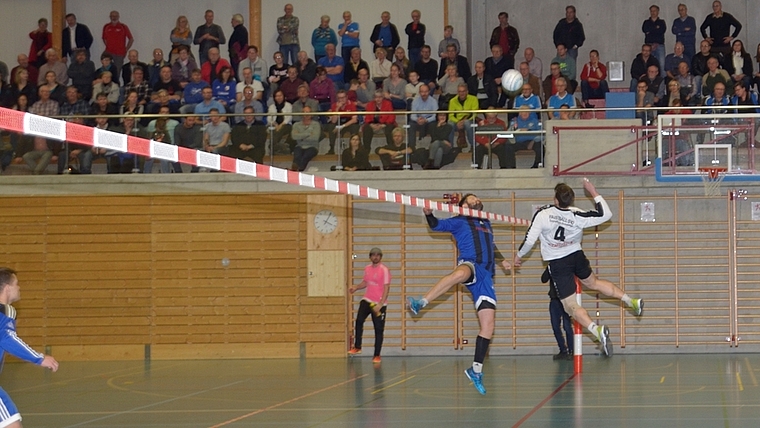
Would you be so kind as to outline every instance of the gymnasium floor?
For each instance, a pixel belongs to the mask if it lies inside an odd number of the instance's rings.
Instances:
[[[760,421],[759,356],[754,354],[724,355],[617,355],[610,359],[586,355],[583,375],[573,377],[571,361],[553,362],[550,356],[493,357],[486,360],[485,379],[488,395],[480,396],[462,374],[470,359],[459,357],[387,357],[376,367],[367,355],[351,359],[118,362],[64,362],[56,374],[28,364],[6,364],[0,382],[19,406],[26,427],[402,427],[510,427],[757,427]]]

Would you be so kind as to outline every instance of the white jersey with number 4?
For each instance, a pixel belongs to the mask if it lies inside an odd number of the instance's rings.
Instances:
[[[588,211],[583,211],[575,207],[571,207],[563,209],[552,205],[545,206],[536,212],[526,234],[525,238],[518,251],[518,255],[521,259],[530,251],[539,237],[541,242],[541,253],[544,261],[560,259],[581,249],[581,244],[584,228],[596,226],[605,222],[611,218],[612,214],[608,205],[601,195],[594,197],[596,205],[596,210]]]

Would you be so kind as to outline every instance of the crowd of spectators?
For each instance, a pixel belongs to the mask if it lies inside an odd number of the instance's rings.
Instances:
[[[426,28],[419,9],[411,12],[411,20],[400,33],[389,12],[383,12],[369,34],[374,60],[364,61],[359,41],[367,34],[346,10],[336,32],[326,14],[311,34],[311,53],[302,44],[300,21],[290,3],[276,24],[279,50],[273,53],[271,66],[250,41],[242,14],[233,15],[229,40],[210,9],[204,13],[204,23],[192,31],[187,17],[179,16],[170,34],[171,49],[155,48],[146,63],[133,48],[134,36],[115,10],[101,30],[105,49],[97,64],[89,57],[94,34],[71,13],[62,31],[63,59],[53,45],[45,18],[29,36],[31,43],[29,54],[19,54],[13,70],[0,62],[0,106],[47,116],[65,116],[70,120],[105,129],[261,162],[267,152],[293,155],[292,169],[303,170],[317,153],[321,139],[329,139],[328,155],[342,149],[338,139],[348,142],[342,157],[345,170],[367,169],[373,137],[381,135],[387,143],[376,150],[384,169],[400,168],[416,157],[425,168],[440,168],[455,150],[475,148],[481,164],[484,154],[496,154],[501,168],[515,168],[515,149],[535,150],[534,168],[541,165],[542,141],[528,134],[512,142],[475,138],[473,124],[495,129],[540,131],[540,117],[530,109],[551,108],[550,119],[572,118],[574,107],[591,107],[609,91],[607,68],[597,50],[590,50],[588,63],[578,64],[578,50],[587,40],[574,6],[567,6],[552,35],[557,54],[549,63],[548,74],[544,76],[544,65],[530,46],[520,51],[521,39],[507,12],[500,12],[489,41],[491,56],[474,62],[463,55],[452,26],[446,26],[437,51],[425,43]],[[630,91],[636,93],[636,106],[757,105],[755,87],[760,81],[760,73],[754,73],[753,61],[760,61],[760,45],[754,59],[737,38],[743,25],[714,0],[713,10],[698,29],[685,4],[678,4],[678,15],[670,29],[677,38],[672,53],[666,53],[664,39],[667,27],[654,4],[642,26],[644,45],[630,66]],[[90,173],[93,158],[106,157],[109,172],[152,171],[153,162],[118,153],[61,144],[14,135],[0,153],[3,169],[12,161],[25,161],[36,174],[57,156],[60,174],[76,159],[81,173]],[[508,93],[501,86],[502,73],[513,68],[520,71],[524,83],[517,93]],[[494,114],[476,115],[466,111],[503,108],[521,109],[507,124]],[[399,126],[404,116],[393,115],[392,111],[409,111],[409,130],[405,133]],[[160,162],[160,172],[182,172],[178,166]],[[137,115],[120,119],[83,118],[107,114]],[[417,142],[429,135],[430,147],[418,153]],[[309,112],[339,112],[345,114],[310,117]],[[197,115],[175,120],[161,115]],[[229,60],[222,58],[220,50],[226,43]],[[697,30],[704,38],[696,50]],[[449,110],[449,114],[433,114],[438,110]]]

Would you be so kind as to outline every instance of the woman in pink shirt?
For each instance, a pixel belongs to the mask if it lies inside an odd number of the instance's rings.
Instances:
[[[350,293],[366,288],[365,294],[360,303],[356,318],[354,346],[348,351],[349,355],[361,354],[363,330],[363,325],[367,317],[371,314],[375,332],[375,343],[373,363],[381,363],[380,353],[382,346],[385,322],[386,308],[390,285],[391,277],[389,269],[382,263],[382,252],[380,248],[375,247],[370,250],[370,259],[372,263],[366,266],[362,282],[355,287],[348,288]]]

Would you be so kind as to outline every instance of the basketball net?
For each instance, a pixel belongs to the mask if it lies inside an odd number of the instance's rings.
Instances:
[[[726,175],[727,168],[719,167],[705,167],[700,169],[701,176],[704,184],[705,196],[720,196],[720,187],[722,182]]]

